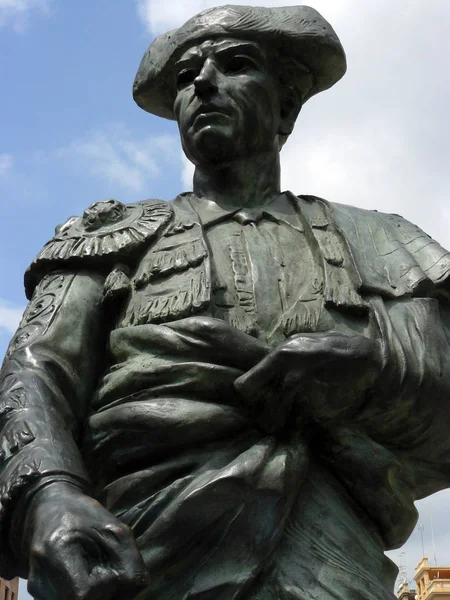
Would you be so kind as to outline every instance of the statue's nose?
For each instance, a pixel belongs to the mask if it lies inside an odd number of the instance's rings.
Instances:
[[[197,94],[201,95],[210,94],[214,93],[218,89],[217,84],[217,74],[215,69],[213,65],[207,61],[198,75],[194,80],[194,84]]]

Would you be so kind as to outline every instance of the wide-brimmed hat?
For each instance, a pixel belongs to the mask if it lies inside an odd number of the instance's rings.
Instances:
[[[228,5],[208,9],[196,15],[179,28],[157,37],[150,46],[142,59],[133,86],[133,96],[139,106],[150,113],[169,119],[174,119],[173,106],[176,91],[174,71],[175,63],[188,47],[203,40],[221,37],[229,37],[255,41],[269,48],[271,52],[279,52],[283,57],[296,59],[312,73],[312,85],[310,77],[307,88],[302,90],[302,83],[305,79],[304,69],[291,73],[294,80],[291,84],[300,86],[303,102],[319,92],[329,88],[344,75],[346,68],[345,54],[339,39],[329,23],[315,10],[307,6],[296,6],[272,8]]]

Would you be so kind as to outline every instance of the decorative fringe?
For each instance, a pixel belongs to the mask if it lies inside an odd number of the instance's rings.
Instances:
[[[334,306],[338,308],[359,309],[366,309],[367,305],[356,290],[345,268],[337,267],[331,264],[325,264],[325,274],[324,297],[326,306]]]
[[[200,237],[196,239],[184,241],[180,244],[157,248],[144,259],[145,263],[145,267],[139,269],[139,274],[135,280],[135,285],[136,289],[140,289],[156,278],[168,276],[174,273],[186,270],[197,266],[203,262],[207,256],[207,251],[204,242]]]
[[[184,278],[184,285],[176,286],[171,285],[168,292],[159,292],[157,296],[152,295],[150,290],[149,295],[141,294],[141,299],[133,298],[134,305],[127,323],[121,325],[138,325],[154,323],[168,322],[186,317],[198,312],[209,305],[210,299],[210,289],[209,278],[204,264],[193,272],[189,274],[189,278]],[[176,288],[175,292],[172,290]]]
[[[147,205],[143,204],[127,205],[127,217],[111,226],[106,226],[92,233],[85,231],[82,224],[82,219],[69,219],[72,223],[68,229],[63,229],[61,234],[57,235],[44,246],[35,261],[56,260],[66,260],[76,257],[80,258],[115,254],[132,246],[140,245],[153,235],[168,221],[172,214],[172,209],[168,203],[159,202]]]
[[[209,257],[201,226],[197,215],[190,205],[183,207],[175,204],[175,212],[172,224],[143,258],[140,263],[133,281],[133,295],[126,315],[121,326],[167,322],[186,317],[198,312],[209,306],[211,295],[211,278]]]
[[[286,312],[282,319],[281,325],[283,332],[286,337],[299,333],[304,333],[315,332],[317,329],[324,305],[323,297],[321,296],[313,300],[306,301],[298,300],[293,307]]]
[[[122,219],[113,223],[105,225],[93,231],[85,228],[82,218],[71,217],[65,224],[58,228],[55,237],[46,244],[31,265],[25,274],[26,295],[30,298],[38,281],[49,271],[59,267],[70,261],[88,265],[88,261],[98,263],[100,258],[105,262],[124,257],[138,250],[155,237],[164,226],[168,224],[173,215],[173,209],[169,203],[158,201],[148,201],[140,203],[127,205]]]
[[[325,306],[335,306],[336,308],[347,309],[366,310],[367,306],[358,292],[358,286],[361,282],[353,264],[350,259],[350,253],[347,247],[347,243],[336,225],[329,206],[321,199],[311,196],[301,196],[306,202],[302,203],[302,208],[306,215],[312,228],[313,233],[322,254],[324,271],[324,292]]]
[[[255,335],[258,333],[259,329],[256,323],[255,314],[249,314],[239,306],[228,311],[227,317],[226,319],[232,327],[249,335]]]
[[[255,334],[257,330],[256,320],[257,316],[256,305],[252,278],[251,273],[251,265],[246,250],[245,239],[241,233],[233,236],[233,241],[228,247],[229,254],[234,278],[234,282],[238,301],[237,305],[229,310],[227,319],[232,326],[239,330],[251,335]]]
[[[344,259],[342,249],[338,243],[335,232],[329,233],[329,225],[325,229],[314,229],[314,233],[321,250],[323,257],[329,264],[340,268],[344,263]]]

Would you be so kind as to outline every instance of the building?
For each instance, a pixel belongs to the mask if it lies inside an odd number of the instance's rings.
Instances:
[[[18,600],[19,579],[17,578],[10,580],[5,580],[0,577],[0,600]]]
[[[401,600],[415,600],[416,596],[416,594],[415,590],[410,589],[408,582],[404,582],[400,584],[397,594],[398,599]]]
[[[450,600],[450,567],[430,567],[428,563],[428,558],[424,557],[416,566],[414,580],[415,578],[417,589],[417,600]]]

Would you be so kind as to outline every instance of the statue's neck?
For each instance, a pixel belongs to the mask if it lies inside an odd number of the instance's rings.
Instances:
[[[279,152],[276,151],[241,159],[219,167],[203,166],[197,166],[194,175],[194,192],[196,196],[206,198],[225,208],[242,207],[257,207],[267,205],[280,195],[280,169]]]

